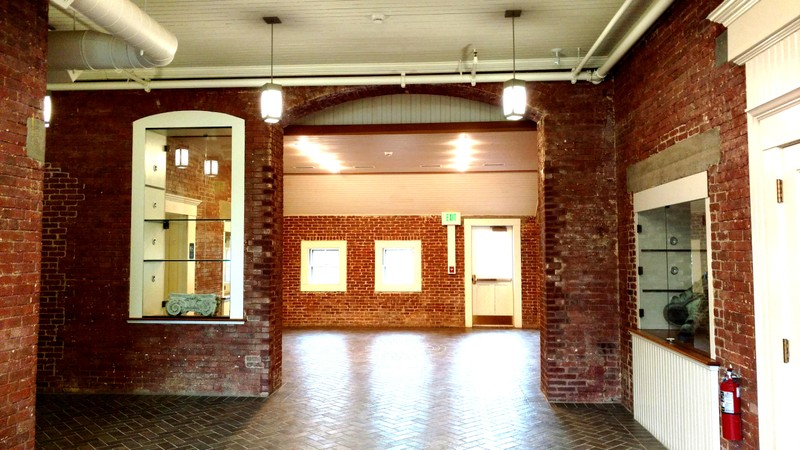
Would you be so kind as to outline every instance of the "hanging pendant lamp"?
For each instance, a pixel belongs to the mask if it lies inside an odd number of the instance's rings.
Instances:
[[[205,140],[204,169],[204,174],[207,176],[212,178],[217,176],[219,172],[219,164],[217,159],[211,158],[208,157],[208,135],[204,135]]]
[[[503,112],[506,119],[511,120],[518,120],[522,119],[525,113],[527,103],[525,82],[515,78],[515,18],[521,17],[521,10],[505,10],[505,18],[512,18],[512,78],[504,83],[503,92]]]
[[[263,20],[270,25],[271,34],[270,41],[270,82],[264,85],[261,89],[261,95],[260,102],[262,119],[268,123],[277,123],[281,117],[283,104],[282,97],[282,86],[273,83],[274,25],[282,23],[278,17],[264,17]]]
[[[184,146],[177,146],[175,153],[175,166],[180,169],[186,169],[189,165],[189,151],[188,147]]]

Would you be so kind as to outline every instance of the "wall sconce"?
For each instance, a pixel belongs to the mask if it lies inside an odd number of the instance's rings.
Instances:
[[[185,147],[177,147],[175,153],[175,163],[176,167],[180,169],[184,169],[188,167],[189,163],[189,149]]]
[[[261,95],[260,102],[262,119],[268,123],[277,123],[280,119],[282,112],[282,87],[274,82],[273,76],[274,36],[274,25],[282,23],[278,17],[264,17],[263,20],[270,25],[271,34],[270,41],[270,82],[264,85],[261,89]]]
[[[506,119],[511,120],[518,120],[522,119],[525,113],[527,103],[526,94],[525,82],[515,78],[515,23],[514,19],[521,16],[521,10],[505,10],[505,18],[512,18],[512,78],[504,83],[503,94],[503,112]]]
[[[52,113],[52,101],[51,96],[48,91],[44,98],[43,105],[43,119],[45,127],[49,127],[51,119]]]

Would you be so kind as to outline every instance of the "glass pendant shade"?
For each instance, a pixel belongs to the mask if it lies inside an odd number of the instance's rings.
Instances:
[[[503,110],[505,118],[509,120],[518,120],[522,119],[525,113],[527,103],[525,82],[516,78],[512,78],[504,83],[503,94]]]
[[[180,169],[184,169],[188,167],[189,163],[189,149],[184,147],[180,147],[176,149],[175,156],[175,163],[176,167]]]
[[[218,161],[213,159],[208,159],[204,161],[204,175],[211,177],[216,177],[219,172],[219,168]]]
[[[282,99],[282,86],[272,83],[267,83],[262,87],[261,94],[261,103],[260,101],[262,119],[268,123],[277,123],[280,119],[282,112],[282,108],[283,104]]]

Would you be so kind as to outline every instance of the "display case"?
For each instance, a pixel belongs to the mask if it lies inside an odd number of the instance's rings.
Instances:
[[[685,344],[707,353],[709,348],[709,302],[706,203],[705,198],[637,212],[637,217],[639,325],[641,329],[673,341]]]
[[[241,246],[242,239],[241,182],[234,174],[234,169],[241,173],[242,139],[236,136],[235,126],[177,127],[134,126],[141,132],[135,132],[132,207],[131,274],[131,317],[145,319],[228,319],[241,317],[241,298],[234,300],[236,307],[232,314],[232,296],[241,297]],[[162,116],[165,122],[185,123],[195,120],[215,122],[239,122],[215,113],[182,112],[142,119],[146,122],[159,123]]]

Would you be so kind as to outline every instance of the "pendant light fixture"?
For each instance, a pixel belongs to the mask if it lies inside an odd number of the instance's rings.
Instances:
[[[525,82],[521,80],[516,79],[515,66],[515,18],[521,17],[521,10],[505,10],[505,18],[512,18],[512,78],[504,83],[503,94],[503,112],[506,119],[511,120],[518,120],[522,119],[525,113],[527,103]]]
[[[176,167],[180,169],[186,169],[189,165],[189,149],[184,146],[177,146],[175,153],[175,163]]]
[[[264,85],[261,89],[261,97],[260,102],[262,119],[268,123],[277,123],[280,119],[282,112],[283,101],[282,100],[282,86],[273,83],[274,25],[282,23],[278,17],[264,17],[263,20],[270,25],[270,82]]]
[[[219,172],[219,165],[218,160],[208,157],[208,135],[204,135],[205,140],[204,171],[205,175],[212,178],[217,176]]]

